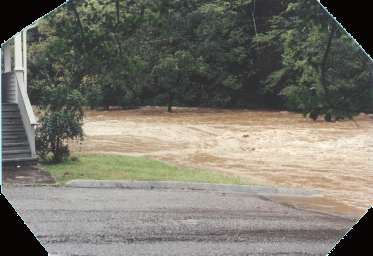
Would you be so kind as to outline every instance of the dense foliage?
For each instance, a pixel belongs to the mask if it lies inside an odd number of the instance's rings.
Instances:
[[[78,90],[70,90],[65,84],[59,84],[54,87],[44,87],[44,95],[41,99],[42,114],[40,120],[40,127],[37,131],[36,143],[39,157],[48,161],[50,160],[56,163],[66,160],[69,155],[68,140],[79,140],[83,138],[82,124],[83,114],[82,107],[84,99]]]
[[[45,88],[62,84],[69,88],[80,92],[92,108],[108,108],[113,105],[127,107],[143,105],[167,105],[170,112],[173,106],[205,106],[239,108],[283,108],[301,112],[315,119],[322,115],[327,121],[348,118],[362,111],[372,111],[372,63],[351,38],[333,21],[316,0],[141,0],[72,0],[44,19],[33,33],[30,50],[31,96],[34,103],[41,104],[46,92]]]

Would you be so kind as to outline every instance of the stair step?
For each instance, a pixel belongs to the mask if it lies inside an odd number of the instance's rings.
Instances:
[[[2,132],[3,136],[10,135],[22,135],[26,134],[24,130],[25,129],[10,129],[4,130],[3,128]]]
[[[27,157],[31,156],[31,152],[29,148],[24,148],[26,149],[14,149],[10,150],[10,149],[3,150],[3,155],[2,153],[3,159],[8,159],[13,158],[18,156],[19,157]]]
[[[23,125],[23,122],[21,118],[22,117],[15,118],[17,117],[5,118],[3,116],[2,121],[2,125],[9,124],[15,124],[22,123]]]
[[[2,112],[3,113],[17,113],[18,112],[19,114],[20,110],[17,108],[6,108],[4,109],[3,107]]]
[[[4,140],[5,139],[18,139],[27,138],[27,137],[26,133],[3,133],[2,139]]]
[[[27,138],[28,137],[24,134],[21,134],[17,136],[8,137],[10,136],[4,137],[3,137],[2,141],[4,142],[2,143],[9,142],[21,142],[28,141]]]
[[[2,114],[2,116],[14,115],[18,115],[19,117],[20,113],[18,110],[8,110],[4,111],[3,109]]]
[[[19,109],[17,105],[7,106],[2,105],[2,111],[11,111],[16,110],[14,111],[19,111]]]
[[[18,136],[26,134],[24,130],[4,130],[2,131],[3,135],[3,136],[10,135],[18,135]]]
[[[19,112],[2,112],[2,115],[1,113],[3,120],[4,118],[6,119],[8,118],[19,117],[20,119],[21,115]]]
[[[37,158],[33,157],[30,149],[22,119],[19,109],[17,104],[11,103],[2,104],[2,146],[2,162],[7,165],[11,164],[12,165],[17,164],[21,165],[26,164],[34,164],[37,162]]]
[[[16,104],[2,104],[2,110],[13,109],[18,109],[18,105]]]
[[[32,158],[31,154],[24,154],[22,155],[7,156],[3,156],[2,160],[3,164],[5,162],[16,162],[25,161],[29,161],[35,158]]]
[[[28,142],[26,141],[22,142],[10,143],[3,143],[3,146],[17,146],[28,145]]]
[[[2,130],[5,131],[25,131],[24,127],[22,126],[24,125],[6,125],[2,127]]]
[[[26,134],[24,133],[20,134],[5,134],[4,136],[4,133],[2,138],[3,140],[6,139],[18,139],[27,138]]]
[[[26,155],[21,155],[5,157],[3,156],[2,162],[4,163],[8,163],[12,162],[15,163],[19,163],[25,161],[34,161],[37,159],[33,158],[32,158],[31,154],[24,154]]]
[[[19,118],[11,117],[13,118],[2,118],[2,123],[3,127],[5,125],[22,124],[23,124],[23,122],[20,116]]]
[[[13,139],[26,138],[26,134],[24,133],[3,133],[2,139]]]
[[[10,109],[6,110],[2,110],[2,116],[13,115],[19,115],[20,113],[21,112],[17,109],[13,110],[14,109]]]
[[[2,131],[4,139],[5,138],[7,138],[9,136],[13,137],[16,136],[14,137],[26,136],[26,133],[23,131],[12,131],[8,130],[10,131]]]
[[[4,153],[2,154],[16,154],[29,153],[30,151],[30,150],[27,146],[27,148],[18,149],[10,150],[5,150],[1,151]]]
[[[19,148],[28,147],[28,142],[26,141],[20,141],[18,142],[4,142],[3,145],[3,149],[10,148],[15,148],[13,147]]]
[[[19,137],[21,138],[4,139],[2,140],[2,144],[4,145],[10,143],[22,143],[27,142],[28,144],[28,141],[26,137]]]
[[[12,115],[14,114],[10,115],[4,114],[2,116],[2,123],[6,123],[7,120],[17,119],[21,120],[21,118],[20,114],[16,114]]]
[[[20,135],[14,134],[10,134],[12,135],[7,135],[7,136],[2,138],[2,141],[5,142],[20,142],[27,141],[27,136],[24,134],[18,134]]]
[[[22,127],[23,129],[23,123],[19,121],[13,120],[15,121],[11,123],[9,122],[4,123],[3,121],[2,127],[13,127],[17,128],[18,127]]]
[[[31,152],[29,148],[30,147],[25,147],[21,148],[4,148],[3,151],[3,156],[7,156],[22,155],[27,154],[27,155],[31,154]]]
[[[6,125],[2,127],[3,129],[3,131],[14,130],[24,131],[24,129],[23,125]],[[4,129],[5,128],[7,129]]]
[[[27,135],[26,134],[24,131],[3,131],[3,137],[6,138],[10,138],[7,136],[12,136],[12,138],[14,138],[13,136],[19,137],[23,137]]]
[[[19,111],[18,105],[16,105],[6,106],[2,105],[2,109],[0,110],[5,111],[11,111],[16,110],[14,111]]]
[[[8,121],[7,119],[5,123],[3,120],[2,124],[3,126],[6,125],[14,125],[12,124],[16,125],[19,124],[23,125],[23,123],[21,119],[9,119]]]
[[[3,132],[12,131],[25,131],[23,125],[18,125],[16,126],[3,126],[2,129]]]
[[[19,110],[18,106],[16,105],[12,106],[2,106],[2,111],[15,110]]]
[[[35,157],[28,156],[25,156],[21,157],[17,157],[5,159],[3,157],[2,162],[7,165],[12,164],[21,164],[19,165],[28,164],[36,164],[38,159]]]
[[[2,142],[3,144],[12,143],[22,143],[28,140],[27,139],[26,137],[23,138],[7,139],[3,139]]]
[[[2,103],[2,106],[17,106],[17,103]]]
[[[22,125],[6,125],[2,126],[2,132],[17,131],[21,131],[25,132],[24,126]]]

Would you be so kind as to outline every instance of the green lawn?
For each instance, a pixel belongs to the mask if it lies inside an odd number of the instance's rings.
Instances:
[[[113,155],[82,154],[78,156],[79,160],[75,161],[70,161],[60,164],[44,164],[43,167],[55,177],[58,183],[63,184],[70,180],[79,179],[112,180],[167,181],[197,182],[223,184],[247,184],[243,180],[237,177],[226,176],[217,172],[180,167],[173,166],[162,162],[141,157],[136,157]]]

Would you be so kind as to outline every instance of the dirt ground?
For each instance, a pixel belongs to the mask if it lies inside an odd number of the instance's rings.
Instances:
[[[168,113],[162,107],[145,107],[140,109],[121,111],[87,111],[84,128],[86,139],[82,144],[74,146],[73,151],[138,155],[166,161],[174,164],[222,171],[227,174],[243,177],[252,183],[258,184],[311,189],[320,191],[322,196],[315,198],[276,198],[279,202],[291,204],[298,207],[309,208],[333,213],[356,216],[363,214],[373,203],[373,120],[371,116],[361,115],[353,121],[329,123],[304,119],[302,115],[286,112],[236,110],[238,111],[212,109],[178,108],[172,113]]]
[[[27,166],[20,166],[16,167],[12,166],[8,166],[4,165],[2,172],[3,184],[8,185],[8,184],[15,185],[21,184],[26,185],[31,185],[40,184],[38,185],[46,184],[51,185],[56,183],[55,179],[51,175],[51,174],[46,171],[42,169],[42,167],[38,165],[34,166],[35,165]]]

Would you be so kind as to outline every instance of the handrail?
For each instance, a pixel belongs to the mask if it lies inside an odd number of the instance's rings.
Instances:
[[[23,80],[23,71],[15,71],[15,80],[17,91],[17,101],[18,105],[21,115],[25,130],[27,138],[30,148],[32,157],[37,157],[35,140],[36,134],[36,129],[38,124],[35,117],[25,86],[20,81],[21,77]]]
[[[30,101],[25,87],[20,85],[19,78],[18,80],[17,72],[15,75],[17,87],[17,91],[18,91],[17,95],[18,99],[18,103],[23,103],[26,111],[27,113],[28,120],[31,126],[35,126],[38,125],[36,118],[33,111],[32,106]],[[21,101],[19,101],[19,96],[21,96]]]

